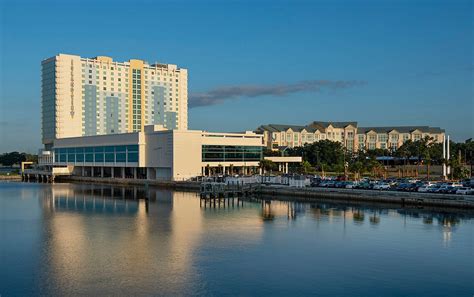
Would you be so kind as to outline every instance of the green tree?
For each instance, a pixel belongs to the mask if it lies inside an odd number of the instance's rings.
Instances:
[[[353,174],[354,172],[354,177],[356,180],[360,179],[361,175],[362,172],[364,168],[364,163],[361,161],[356,159],[355,158],[353,163],[352,161],[349,165],[349,169]]]
[[[322,140],[309,144],[305,144],[305,146],[292,148],[287,150],[288,156],[302,156],[304,161],[308,161],[311,165],[317,167],[322,170],[323,164],[325,164],[325,170],[330,169],[328,170],[342,171],[344,167],[344,150],[340,142],[335,142],[328,140]]]
[[[20,164],[22,162],[27,160],[26,155],[25,153],[13,152],[9,152],[11,153],[5,153],[1,155],[0,156],[0,163],[5,166],[10,166],[10,167],[16,164]]]
[[[277,164],[270,160],[266,160],[264,159],[259,162],[260,169],[261,168],[266,171],[273,171],[277,170]]]
[[[313,168],[311,164],[308,161],[304,160],[301,164],[301,168],[302,172],[306,174],[308,173],[313,172]]]

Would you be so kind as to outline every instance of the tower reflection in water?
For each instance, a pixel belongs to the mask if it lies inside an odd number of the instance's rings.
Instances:
[[[214,247],[246,249],[252,246],[257,247],[262,244],[264,228],[273,226],[275,222],[315,221],[314,228],[321,222],[343,228],[334,228],[334,232],[345,231],[347,226],[352,228],[375,227],[387,223],[400,225],[409,218],[411,223],[433,228],[439,227],[443,243],[448,245],[456,228],[467,214],[438,212],[421,209],[402,209],[321,201],[310,203],[286,202],[269,199],[253,199],[230,206],[204,207],[195,193],[177,192],[149,188],[75,184],[56,184],[41,189],[44,224],[42,229],[44,258],[42,258],[40,280],[43,295],[66,295],[72,291],[85,295],[112,295],[119,290],[125,295],[152,295],[158,291],[162,295],[193,295],[206,293],[198,266],[211,257],[218,257]],[[136,292],[137,288],[142,288],[142,292]]]
[[[203,212],[195,193],[175,192],[151,188],[129,187],[113,187],[105,185],[57,184],[44,189],[41,194],[44,220],[46,225],[44,229],[44,249],[47,255],[42,260],[41,284],[45,295],[65,295],[72,291],[79,291],[84,295],[110,295],[118,289],[125,295],[151,295],[159,291],[161,295],[193,295],[200,286],[199,273],[195,269],[195,262],[200,260],[199,251],[217,240],[231,243],[236,240],[245,238],[246,244],[258,243],[261,236],[261,226],[253,208],[242,209],[243,217],[239,217],[238,227],[228,223],[233,220],[231,215],[221,216]],[[136,288],[144,288],[145,292],[136,292]]]

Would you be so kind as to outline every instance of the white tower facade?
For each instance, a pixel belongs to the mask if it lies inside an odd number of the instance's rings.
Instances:
[[[187,69],[180,68],[172,64],[149,64],[142,60],[130,60],[126,62],[114,62],[111,57],[100,56],[93,58],[84,58],[74,55],[61,54],[42,61],[42,140],[45,145],[51,144],[54,139],[72,137],[111,134],[142,131],[145,125],[159,124],[168,129],[177,130],[188,130],[188,108]]]

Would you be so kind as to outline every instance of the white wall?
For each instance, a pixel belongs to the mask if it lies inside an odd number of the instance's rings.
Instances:
[[[173,178],[176,180],[189,179],[189,178],[201,175],[202,144],[201,141],[201,131],[173,131],[174,136],[173,151],[173,161],[174,165],[173,170]]]

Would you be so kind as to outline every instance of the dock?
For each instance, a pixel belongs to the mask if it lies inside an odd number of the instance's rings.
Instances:
[[[200,186],[200,194],[201,206],[207,207],[207,205],[215,207],[227,207],[234,206],[237,201],[237,206],[243,205],[243,198],[254,197],[258,194],[259,188],[257,185],[253,184],[234,183],[212,182],[203,182]]]
[[[21,180],[24,181],[35,181],[39,182],[50,183],[54,182],[56,177],[59,176],[69,176],[71,175],[71,171],[66,167],[62,168],[63,167],[59,168],[52,168],[52,170],[40,169],[35,168],[31,169],[22,169],[21,174]]]

